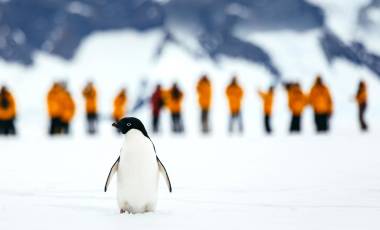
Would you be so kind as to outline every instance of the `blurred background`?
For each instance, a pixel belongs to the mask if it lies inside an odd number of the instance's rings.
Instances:
[[[151,222],[164,229],[173,228],[191,215],[193,222],[183,227],[191,229],[207,226],[219,228],[258,226],[262,229],[304,229],[314,225],[318,229],[379,229],[377,219],[380,202],[378,141],[380,126],[380,0],[76,0],[0,0],[0,87],[0,133],[18,133],[14,136],[0,135],[0,217],[0,229],[24,228],[24,222],[16,221],[20,210],[34,210],[25,220],[37,229],[51,229],[52,224],[60,230],[80,226],[102,227],[113,225],[131,227],[149,228]],[[110,124],[124,116],[136,116],[144,122],[172,179],[174,194],[169,195],[161,188],[158,213],[139,217],[131,222],[121,219],[117,212],[113,193],[102,194],[101,190],[108,171],[116,158],[123,139]],[[153,121],[159,117],[158,129],[154,130]],[[318,75],[324,84],[316,84]],[[205,75],[209,81],[199,82]],[[234,121],[234,132],[229,128]],[[68,223],[64,218],[76,220]]]
[[[304,91],[308,92],[315,78],[319,74],[325,79],[334,100],[334,116],[332,124],[342,129],[357,128],[357,109],[352,99],[355,95],[359,80],[364,79],[368,85],[369,100],[377,98],[375,93],[379,92],[379,5],[378,1],[359,0],[348,3],[344,1],[303,0],[269,1],[188,1],[184,0],[162,1],[144,1],[140,0],[120,1],[70,1],[48,0],[26,1],[0,1],[0,54],[1,84],[7,86],[14,95],[17,106],[17,122],[23,130],[18,133],[26,133],[31,126],[43,127],[48,119],[46,96],[54,81],[65,81],[75,101],[76,111],[73,120],[75,133],[80,132],[84,117],[84,100],[81,94],[86,82],[94,81],[98,94],[99,114],[110,118],[113,108],[112,101],[121,87],[127,88],[129,115],[138,116],[149,122],[149,106],[130,113],[141,95],[149,97],[158,82],[168,89],[176,80],[184,92],[183,111],[185,123],[189,123],[188,131],[198,132],[199,111],[197,103],[196,84],[201,75],[207,74],[211,80],[213,88],[213,100],[210,117],[216,129],[223,126],[217,133],[224,131],[228,117],[228,109],[225,88],[233,75],[238,76],[245,93],[242,109],[248,132],[257,133],[262,131],[261,101],[257,95],[257,89],[265,90],[271,85],[277,85],[273,108],[273,125],[278,132],[287,131],[288,123],[287,99],[280,85],[285,82],[300,82]],[[379,111],[378,103],[372,102],[368,109],[368,118],[374,126],[378,124]],[[306,131],[310,125],[309,116],[305,114]],[[146,81],[143,93],[140,86],[142,81]]]

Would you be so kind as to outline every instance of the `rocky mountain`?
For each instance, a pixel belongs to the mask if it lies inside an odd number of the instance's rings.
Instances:
[[[189,53],[211,59],[217,62],[220,57],[224,56],[243,59],[261,64],[275,77],[281,77],[281,71],[272,60],[270,53],[258,45],[244,40],[235,34],[237,30],[260,31],[286,30],[299,31],[307,31],[313,29],[319,29],[324,32],[320,40],[321,48],[330,62],[335,58],[344,58],[356,64],[366,66],[380,76],[379,68],[380,64],[379,56],[369,50],[359,41],[355,41],[351,44],[345,44],[327,27],[324,11],[319,7],[305,0],[127,0],[79,0],[75,1],[57,0],[0,0],[0,57],[9,62],[15,62],[29,65],[33,65],[33,55],[36,51],[40,51],[59,56],[68,60],[72,59],[83,39],[92,33],[98,31],[129,29],[143,31],[154,29],[162,30],[166,35],[161,43],[157,45],[156,57],[159,58],[166,44],[173,42],[179,45],[184,45],[182,40],[176,37],[174,28],[180,28],[190,32],[199,45],[200,49],[196,50],[187,49]],[[367,16],[370,9],[379,7],[378,0],[374,0],[367,6],[362,8],[359,15],[358,24],[363,26],[371,24]]]

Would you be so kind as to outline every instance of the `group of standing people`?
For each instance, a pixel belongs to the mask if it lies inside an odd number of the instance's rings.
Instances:
[[[285,83],[284,86],[287,92],[288,102],[288,107],[291,113],[291,118],[289,130],[292,133],[296,133],[301,131],[302,115],[305,108],[310,105],[314,114],[314,120],[316,131],[320,133],[327,132],[330,130],[330,118],[332,117],[334,106],[332,97],[328,87],[324,82],[321,76],[317,76],[313,85],[308,94],[304,92],[298,82]],[[355,96],[356,101],[358,106],[359,116],[358,115],[360,126],[362,131],[367,131],[368,127],[364,117],[367,106],[367,89],[364,81],[360,81],[358,90]],[[270,122],[272,114],[272,109],[274,93],[274,88],[271,86],[267,92],[258,91],[262,99],[263,103],[265,129],[267,133],[271,133],[272,130]]]
[[[286,83],[285,87],[287,91],[288,99],[288,106],[292,116],[289,130],[292,132],[300,132],[302,128],[301,126],[302,116],[304,110],[309,104],[312,108],[314,113],[314,121],[316,128],[317,132],[328,132],[330,128],[330,119],[333,113],[333,102],[332,97],[328,88],[320,76],[317,76],[315,81],[311,89],[309,94],[305,93],[302,89],[299,83]]]
[[[314,113],[314,121],[317,132],[328,132],[330,128],[330,122],[334,109],[334,103],[328,87],[324,82],[321,76],[317,76],[313,85],[308,93],[304,92],[298,82],[290,82],[282,84],[287,92],[288,106],[291,116],[289,131],[293,133],[301,132],[302,116],[307,105],[311,107]],[[149,99],[152,121],[152,130],[156,133],[160,131],[160,123],[162,111],[168,109],[171,119],[171,130],[175,133],[181,133],[185,131],[182,112],[184,93],[175,82],[170,88],[164,89],[159,83],[155,88]],[[68,90],[65,82],[55,82],[47,94],[47,105],[50,122],[49,135],[69,134],[70,130],[70,124],[75,114],[76,106],[73,98]],[[234,75],[225,90],[229,111],[228,131],[232,133],[236,131],[242,133],[244,129],[242,114],[242,101],[244,97],[244,90]],[[200,130],[204,133],[211,132],[210,119],[210,113],[212,105],[212,83],[207,75],[202,75],[196,85],[197,100],[200,113]],[[12,93],[3,85],[0,89],[0,135],[15,135],[16,103]],[[88,82],[82,92],[85,102],[87,126],[87,133],[92,134],[97,133],[99,116],[97,102],[98,101],[96,88],[92,82]],[[267,91],[258,90],[258,94],[262,101],[264,130],[269,134],[273,131],[271,123],[275,93],[275,86],[270,86]],[[362,131],[368,131],[368,125],[365,119],[365,113],[367,109],[367,87],[365,81],[360,81],[359,86],[354,98],[358,106],[358,120]],[[122,87],[115,97],[113,103],[112,119],[117,122],[127,114],[127,90]]]
[[[333,114],[333,100],[328,87],[324,82],[321,76],[317,76],[313,85],[308,93],[304,92],[298,82],[291,82],[282,84],[287,92],[288,106],[291,115],[289,130],[292,133],[302,132],[302,116],[306,107],[310,105],[314,113],[314,121],[317,132],[328,132],[330,129],[330,119]],[[171,130],[175,133],[184,133],[184,125],[182,112],[184,93],[175,82],[170,88],[165,89],[158,83],[149,99],[152,120],[151,122],[152,130],[156,133],[160,131],[160,123],[162,111],[166,109],[169,111],[171,119]],[[228,131],[231,133],[236,132],[243,133],[244,129],[242,114],[242,102],[244,95],[244,90],[238,81],[237,76],[233,76],[225,91],[230,112],[228,124]],[[212,104],[212,85],[210,80],[207,75],[202,75],[197,83],[196,88],[199,109],[200,111],[200,125],[202,133],[208,133],[211,131],[210,122],[210,112]],[[92,82],[88,82],[82,93],[86,101],[86,115],[88,123],[88,134],[94,134],[97,130],[98,117],[97,104],[97,95],[96,90]],[[275,93],[275,87],[271,85],[267,91],[258,90],[258,94],[262,101],[263,107],[263,117],[264,129],[269,135],[273,131],[271,123]],[[367,90],[365,82],[361,80],[355,99],[358,105],[360,127],[364,132],[369,128],[364,117],[367,106]],[[118,93],[114,99],[112,117],[114,121],[118,121],[127,114],[127,91],[123,87]],[[52,119],[52,130],[54,130],[55,124],[63,124],[65,134],[69,128],[67,124],[71,119],[74,112],[75,106],[69,93],[66,90],[66,103],[70,107],[67,116],[57,116],[56,113],[50,112]],[[54,84],[52,91],[57,87],[60,89],[65,88],[58,84]]]
[[[306,106],[310,104],[314,111],[314,118],[316,126],[318,132],[327,132],[329,129],[329,122],[333,109],[333,104],[331,96],[327,87],[323,82],[321,77],[318,75],[309,95],[303,92],[299,83],[295,82],[289,83],[285,83],[284,86],[287,92],[289,109],[292,115],[289,129],[291,133],[301,131],[301,126],[302,114]],[[228,86],[226,90],[230,111],[229,132],[234,132],[234,125],[237,124],[239,133],[243,133],[243,125],[241,111],[241,103],[243,96],[243,89],[237,82],[237,78],[233,77],[231,82]],[[269,135],[272,131],[271,120],[272,116],[274,95],[274,86],[270,86],[267,91],[258,90],[258,93],[262,101],[264,118],[264,129]]]
[[[184,96],[183,91],[179,87],[177,83],[174,83],[168,90],[164,90],[160,84],[157,85],[150,99],[150,102],[152,114],[152,128],[155,133],[159,132],[160,128],[160,119],[162,111],[165,107],[169,110],[171,118],[171,128],[174,133],[184,133],[184,126],[182,114],[182,104]]]
[[[171,128],[174,133],[184,133],[184,126],[182,112],[182,108],[184,93],[179,87],[177,83],[174,83],[170,89],[164,90],[160,84],[157,85],[150,99],[151,108],[152,114],[152,126],[153,132],[159,132],[160,128],[160,117],[163,109],[167,108],[170,114],[171,118]],[[201,129],[203,133],[210,133],[209,113],[211,105],[211,101],[212,93],[211,83],[207,75],[203,75],[198,82],[196,88],[200,110]]]
[[[283,84],[287,92],[288,100],[288,106],[291,113],[290,130],[291,133],[300,132],[302,128],[301,125],[303,111],[309,104],[314,112],[314,119],[317,132],[325,132],[329,131],[330,118],[333,112],[333,104],[332,97],[327,86],[318,75],[311,89],[309,94],[303,92],[300,84],[296,82],[287,83]],[[170,112],[172,117],[172,126],[173,132],[181,132],[183,127],[181,111],[182,104],[183,92],[179,90],[176,82],[170,90],[163,90],[160,84],[157,86],[151,98],[152,116],[152,126],[154,132],[158,132],[160,116],[162,108],[166,105]],[[228,129],[230,133],[236,132],[243,133],[244,129],[242,114],[242,101],[244,96],[244,92],[242,86],[238,82],[237,76],[233,76],[232,80],[227,86],[225,92],[227,98],[230,115],[229,114]],[[204,134],[210,132],[210,126],[209,117],[212,101],[212,88],[211,83],[207,75],[203,75],[198,82],[196,88],[200,113],[201,129]],[[272,86],[266,91],[257,91],[262,100],[264,117],[264,129],[269,135],[272,131],[271,121],[275,88]],[[360,119],[362,127],[366,127],[364,120],[364,113],[366,105],[366,92],[362,85],[358,93],[357,99],[360,109]],[[362,128],[363,130],[368,128]]]

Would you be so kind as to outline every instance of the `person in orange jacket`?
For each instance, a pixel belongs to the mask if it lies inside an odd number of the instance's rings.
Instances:
[[[62,86],[57,82],[55,82],[49,91],[47,97],[47,103],[48,113],[50,120],[49,134],[51,135],[55,135],[61,133],[61,126],[62,128],[61,121],[61,117],[63,109],[60,102],[61,94],[63,90]]]
[[[127,98],[126,89],[124,88],[122,88],[117,95],[114,100],[113,105],[113,112],[112,117],[113,115],[113,119],[116,123],[118,121],[125,116],[126,112]]]
[[[63,87],[61,94],[60,92],[60,97],[59,99],[62,110],[62,113],[60,117],[61,121],[61,133],[65,134],[69,134],[70,132],[70,125],[73,118],[75,114],[75,104],[73,99],[69,91],[67,90],[66,85],[61,86]]]
[[[264,122],[264,124],[265,130],[267,134],[270,134],[272,132],[271,123],[272,109],[273,105],[274,91],[274,87],[272,86],[270,86],[267,92],[264,92],[259,90],[258,93],[263,103]]]
[[[314,119],[317,131],[318,132],[325,132],[329,131],[329,123],[331,116],[333,112],[333,103],[331,95],[328,88],[324,83],[321,77],[318,75],[313,86],[311,89],[309,96],[310,103],[313,109],[314,113]]]
[[[14,122],[16,117],[16,105],[15,100],[10,91],[4,86],[2,86],[0,90],[0,135],[16,135],[16,130]]]
[[[184,131],[184,126],[182,118],[182,104],[184,96],[182,91],[178,87],[177,83],[174,83],[172,87],[169,91],[165,93],[165,103],[167,107],[171,114],[172,124],[172,131],[175,133],[183,133]]]
[[[97,103],[97,92],[93,82],[88,82],[84,89],[83,88],[82,94],[85,99],[86,115],[88,126],[87,132],[90,134],[95,134],[97,131],[98,116]]]
[[[360,81],[357,93],[356,94],[355,99],[357,103],[358,107],[358,111],[359,117],[358,115],[360,127],[362,131],[366,131],[368,130],[368,126],[366,121],[365,120],[364,116],[367,108],[367,87],[365,82],[364,81]]]
[[[231,81],[231,83],[227,86],[226,90],[226,94],[228,101],[230,113],[229,126],[229,132],[232,133],[234,129],[234,125],[236,121],[237,122],[239,131],[241,134],[243,131],[243,124],[241,112],[241,104],[243,97],[243,90],[240,86],[237,81],[237,77],[234,76]]]
[[[209,112],[211,104],[211,100],[212,90],[211,83],[207,76],[208,75],[203,75],[199,81],[198,80],[197,87],[198,101],[201,111],[201,116],[202,132],[207,134],[210,130],[209,121]]]
[[[300,132],[301,130],[301,126],[302,114],[304,110],[304,109],[308,103],[308,99],[307,95],[303,93],[301,87],[299,83],[291,83],[285,85],[288,95],[288,105],[289,109],[291,112],[292,116],[290,124],[290,129],[289,129],[291,133],[296,132]]]

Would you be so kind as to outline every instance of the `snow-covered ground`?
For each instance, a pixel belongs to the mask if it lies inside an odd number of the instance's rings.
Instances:
[[[159,156],[169,172],[173,186],[173,193],[169,194],[163,180],[160,181],[159,199],[157,211],[153,213],[132,215],[118,213],[116,201],[116,184],[114,180],[108,192],[104,193],[103,188],[108,171],[117,156],[122,139],[104,126],[105,130],[102,135],[93,138],[78,134],[70,137],[51,139],[42,135],[28,136],[21,136],[15,139],[1,139],[0,166],[0,229],[34,229],[38,230],[59,229],[224,229],[313,229],[323,230],[380,229],[380,157],[378,149],[378,130],[365,135],[355,132],[342,136],[335,135],[321,136],[305,134],[299,136],[249,137],[251,136],[221,137],[170,136],[165,134],[153,137]]]

